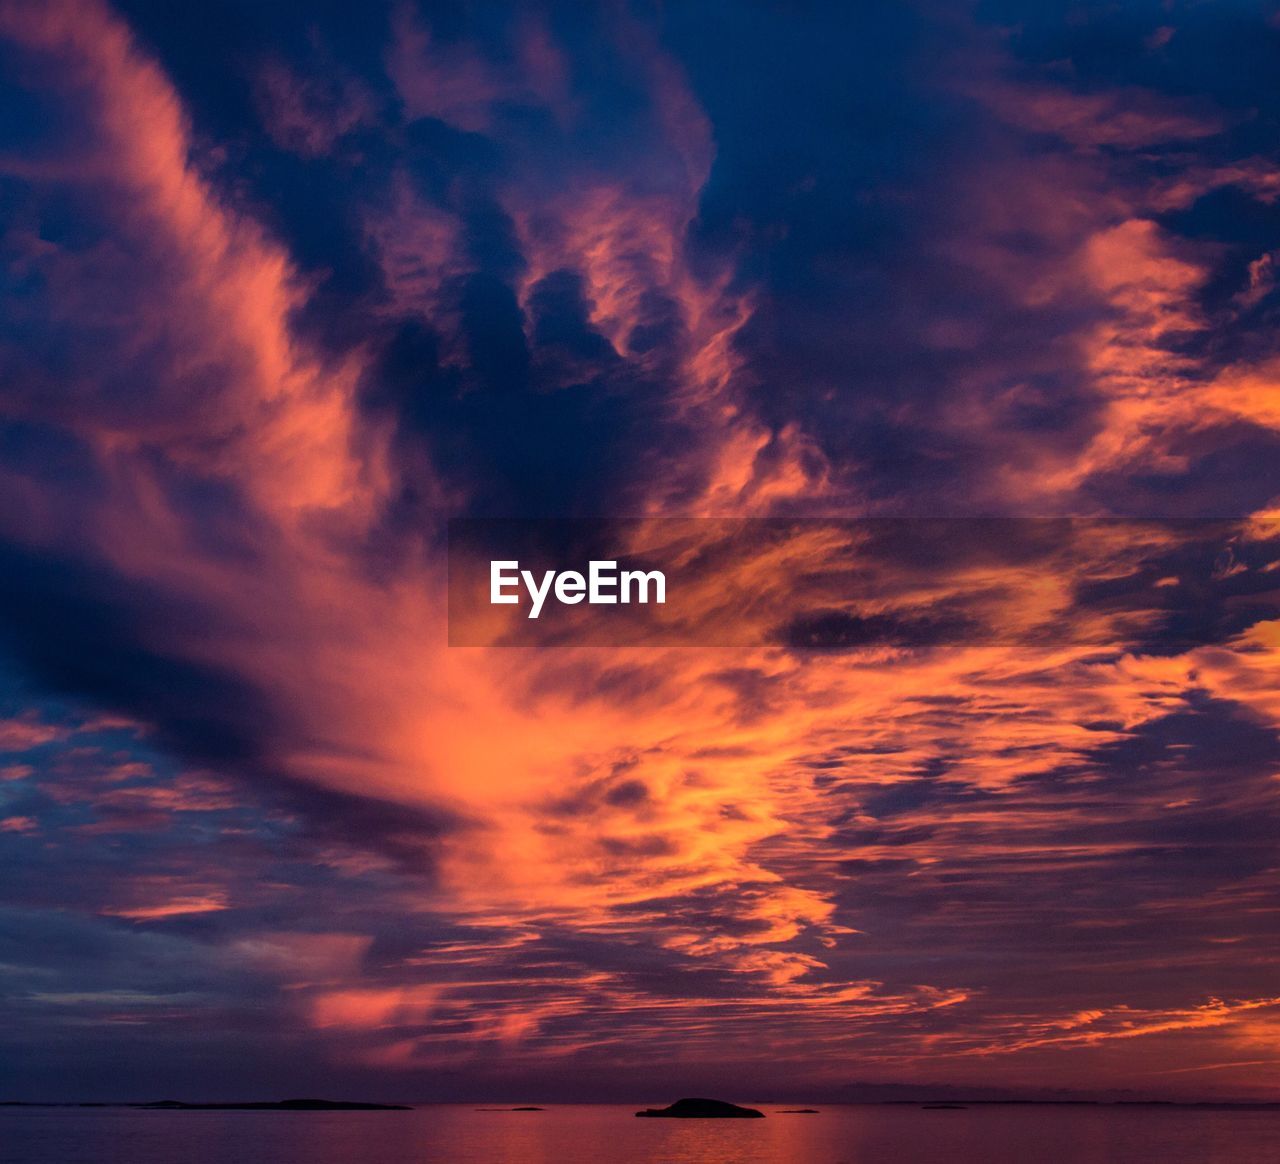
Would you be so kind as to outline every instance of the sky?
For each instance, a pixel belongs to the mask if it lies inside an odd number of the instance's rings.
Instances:
[[[172,4],[158,0],[0,0],[0,1095],[17,1099],[228,1099],[315,1093],[373,1099],[856,1098],[918,1087],[998,1094],[1280,1098],[1280,617],[1272,575],[1280,562],[1280,270],[1280,9],[1244,3],[550,3]],[[697,519],[629,525],[632,547],[702,561],[688,600],[713,633],[678,644],[448,646],[447,523],[457,519]],[[720,541],[727,524],[786,535]]]

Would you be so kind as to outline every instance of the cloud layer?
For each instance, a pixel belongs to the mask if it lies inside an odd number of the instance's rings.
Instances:
[[[1272,590],[1280,415],[1274,383],[1278,99],[1263,68],[1280,30],[1239,10],[1137,5],[1120,14],[1017,5],[796,16],[757,6],[498,6],[464,16],[429,5],[283,8],[2,1],[0,408],[0,859],[5,871],[0,988],[14,1095],[232,1094],[254,1086],[379,1087],[407,1097],[630,1096],[652,1070],[687,1086],[833,1095],[857,1080],[1280,1096],[1274,973],[1280,719]],[[1071,546],[1023,548],[1013,535],[923,570],[917,545],[880,546],[873,594],[820,618],[770,578],[799,576],[822,595],[851,550],[823,527],[728,555],[694,532],[682,550],[708,567],[699,597],[776,631],[738,647],[447,648],[445,527],[451,518],[1058,518],[1088,518]],[[1108,518],[1219,519],[1230,537],[1208,556],[1177,532]],[[959,608],[1010,635],[934,635]],[[1128,594],[1167,594],[1160,618],[1134,617]]]

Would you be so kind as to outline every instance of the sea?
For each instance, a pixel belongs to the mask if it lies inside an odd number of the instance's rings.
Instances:
[[[0,1164],[452,1164],[911,1164],[916,1161],[955,1164],[1270,1164],[1280,1161],[1280,1110],[1221,1110],[1177,1107],[1024,1105],[931,1110],[912,1105],[822,1106],[817,1114],[785,1114],[778,1105],[756,1105],[768,1115],[764,1120],[637,1120],[634,1106],[566,1105],[525,1112],[477,1110],[478,1105],[425,1105],[409,1111],[337,1112],[239,1111],[149,1111],[124,1108],[0,1107]]]

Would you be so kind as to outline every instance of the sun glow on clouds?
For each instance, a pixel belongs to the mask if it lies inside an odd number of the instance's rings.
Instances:
[[[518,507],[525,489],[570,511],[717,517],[883,510],[839,421],[806,414],[766,360],[773,287],[699,232],[719,147],[687,73],[639,17],[600,17],[613,76],[585,86],[579,50],[548,17],[512,21],[495,47],[443,33],[405,6],[388,20],[383,99],[354,82],[342,117],[277,60],[257,89],[264,139],[317,165],[360,148],[379,162],[345,172],[353,231],[377,287],[343,305],[345,343],[308,317],[330,292],[198,135],[177,84],[121,17],[99,4],[0,4],[0,31],[25,61],[23,80],[77,127],[39,168],[4,152],[0,172],[37,206],[62,198],[91,226],[82,239],[18,224],[5,240],[40,286],[20,305],[27,343],[4,342],[3,420],[62,435],[75,471],[7,463],[0,529],[21,562],[74,563],[103,665],[68,665],[54,627],[16,642],[32,673],[145,724],[175,771],[127,741],[21,714],[2,722],[4,832],[23,845],[78,837],[140,844],[160,853],[105,886],[57,885],[89,914],[190,941],[226,974],[272,984],[280,1030],[302,1032],[330,1061],[387,1070],[639,1064],[786,1063],[815,1083],[843,1083],[850,1057],[908,1076],[975,1078],[969,1066],[1060,1083],[1125,1079],[1125,1061],[1090,1057],[1118,1042],[1150,1042],[1204,1066],[1251,1055],[1273,1029],[1275,1000],[1264,988],[1277,790],[1275,624],[1258,623],[1203,645],[1165,650],[1084,593],[1177,544],[1115,544],[1095,525],[1059,575],[997,561],[934,576],[886,571],[881,614],[936,608],[974,594],[1010,629],[1059,620],[1064,633],[1038,644],[814,652],[786,649],[445,649],[443,523],[489,495]],[[1144,510],[1120,480],[1186,480],[1241,425],[1257,443],[1279,429],[1269,354],[1220,359],[1203,341],[1219,322],[1202,295],[1218,271],[1213,247],[1186,242],[1161,216],[1223,187],[1273,200],[1276,174],[1257,157],[1141,178],[1132,152],[1223,135],[1231,120],[1122,85],[1088,95],[999,81],[980,91],[1003,146],[955,178],[972,232],[939,248],[1016,318],[1027,311],[1071,364],[1084,418],[1069,437],[1047,439],[1040,370],[973,362],[953,373],[928,416],[905,399],[874,420],[987,450],[971,481],[978,511],[1103,513]],[[788,610],[769,553],[789,555],[818,577],[847,549],[819,536],[740,558],[698,598],[768,627]],[[1265,263],[1222,311],[1237,323],[1268,294]],[[965,350],[969,326],[942,319],[928,331],[937,350]],[[931,513],[967,509],[960,484],[930,498],[899,489]],[[625,125],[626,149],[602,146],[599,126]],[[404,120],[357,148],[398,102]],[[1219,1085],[1280,1086],[1252,1069]],[[870,375],[852,395],[858,409],[881,388]],[[1006,237],[1011,207],[1034,242]],[[574,457],[593,444],[607,450],[604,467]],[[1275,500],[1250,493],[1232,517]],[[401,157],[416,132],[431,148]]]

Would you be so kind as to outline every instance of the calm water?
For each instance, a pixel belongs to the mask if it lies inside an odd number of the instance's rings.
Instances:
[[[767,1104],[765,1121],[678,1121],[634,1119],[634,1107],[562,1106],[535,1113],[477,1112],[470,1106],[428,1106],[409,1112],[361,1113],[213,1112],[150,1112],[92,1109],[0,1109],[0,1164],[422,1164],[563,1164],[657,1162],[664,1164],[857,1164],[923,1161],[969,1164],[1113,1162],[1120,1164],[1271,1164],[1280,1159],[1280,1112],[1224,1112],[1179,1110],[1002,1107],[933,1112],[912,1107],[829,1107],[817,1115],[783,1115]]]

